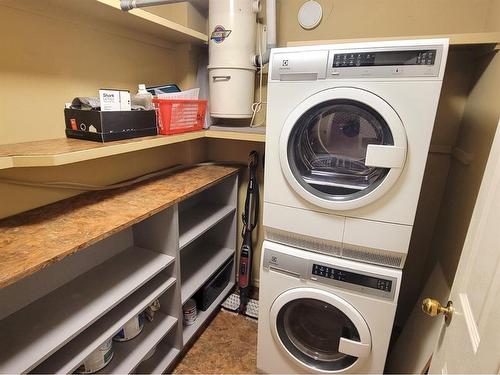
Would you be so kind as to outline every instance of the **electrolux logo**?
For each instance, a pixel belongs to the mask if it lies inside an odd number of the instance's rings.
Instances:
[[[221,25],[217,25],[211,35],[211,40],[218,44],[222,43],[226,38],[228,38],[232,31],[233,30],[227,30]]]

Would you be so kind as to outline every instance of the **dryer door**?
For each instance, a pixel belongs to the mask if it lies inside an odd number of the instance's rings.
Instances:
[[[321,373],[341,373],[354,368],[360,364],[369,356],[371,349],[371,338],[369,329],[365,321],[356,309],[340,297],[322,290],[307,288],[297,288],[286,291],[277,298],[271,307],[270,314],[271,331],[277,343],[287,355],[303,368]]]
[[[401,120],[392,107],[378,96],[359,88],[344,87],[324,90],[308,98],[297,106],[286,119],[280,138],[280,159],[282,170],[290,186],[302,197],[317,206],[333,210],[345,210],[357,208],[370,204],[382,196],[394,185],[402,171],[405,163],[407,147],[406,134]]]

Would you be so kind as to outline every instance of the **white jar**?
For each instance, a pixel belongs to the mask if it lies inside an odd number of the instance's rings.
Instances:
[[[110,338],[102,344],[88,356],[85,359],[75,372],[82,374],[91,374],[97,372],[109,364],[112,359],[114,354],[112,344],[112,339]]]
[[[194,324],[196,320],[197,316],[197,312],[196,301],[193,299],[189,299],[183,306],[184,325],[188,326]]]

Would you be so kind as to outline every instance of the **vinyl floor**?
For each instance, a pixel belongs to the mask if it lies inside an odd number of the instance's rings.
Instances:
[[[256,374],[257,331],[257,321],[222,310],[221,310],[185,355],[177,366],[173,369],[173,374]]]

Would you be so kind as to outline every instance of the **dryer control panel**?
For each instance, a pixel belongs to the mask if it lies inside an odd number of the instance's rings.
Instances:
[[[409,45],[396,46],[364,47],[359,43],[355,48],[353,44],[341,45],[319,46],[315,50],[313,46],[303,51],[298,51],[293,49],[274,52],[271,64],[271,80],[286,81],[312,81],[328,79],[373,78],[439,77],[444,48],[442,43]]]

